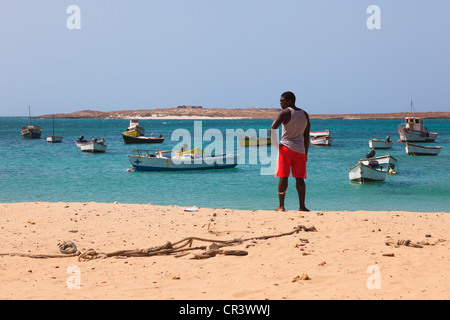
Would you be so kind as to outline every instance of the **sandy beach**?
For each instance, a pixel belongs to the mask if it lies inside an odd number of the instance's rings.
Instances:
[[[344,300],[413,299],[450,299],[449,239],[450,213],[379,212],[359,211],[344,212],[252,211],[164,206],[148,204],[90,203],[4,203],[0,204],[0,299],[82,299],[223,300],[263,300],[340,299]],[[58,245],[71,240],[76,246],[79,254],[94,250],[98,259],[82,260],[79,255],[62,254]],[[115,255],[101,258],[102,254],[116,253],[121,250],[137,251],[151,248],[161,254],[136,257]],[[184,246],[185,251],[166,253],[157,248],[171,242],[174,250],[177,242],[186,238],[192,239],[191,247]],[[50,258],[33,258],[36,254]],[[205,258],[204,253],[216,253]],[[207,249],[194,249],[203,246]]]

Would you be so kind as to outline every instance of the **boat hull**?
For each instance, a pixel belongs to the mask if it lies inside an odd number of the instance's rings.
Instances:
[[[75,141],[77,148],[82,148],[80,147],[92,141],[88,140],[84,140],[80,141],[81,140],[77,140]],[[96,143],[104,143],[104,138],[97,139]]]
[[[129,155],[129,160],[132,166],[135,171],[176,171],[197,170],[218,169],[233,168],[237,166],[238,155],[230,155],[192,159],[176,159],[161,157],[153,157],[133,155]]]
[[[328,136],[322,136],[320,137],[310,138],[310,141],[312,145],[323,146],[330,146],[331,144],[331,138]]]
[[[437,156],[440,152],[442,148],[442,147],[438,146],[434,147],[426,146],[415,145],[417,144],[406,143],[405,148],[405,150],[408,155],[425,156]]]
[[[376,182],[384,181],[386,177],[386,171],[378,170],[371,167],[363,164],[360,161],[358,164],[353,167],[349,169],[349,180],[361,183]]]
[[[91,141],[80,146],[81,151],[85,153],[105,153],[106,151],[107,145],[100,143],[96,143],[98,142]]]
[[[160,137],[152,137],[136,136],[132,136],[122,133],[122,136],[125,144],[153,144],[165,142],[163,137],[159,138]]]
[[[369,141],[369,147],[372,149],[388,149],[392,148],[393,144],[393,141],[389,141],[389,142],[384,140],[384,141],[377,139],[373,139]]]
[[[52,143],[61,143],[63,139],[63,137],[61,136],[50,136],[46,138],[47,142]]]
[[[400,137],[401,142],[434,142],[437,138],[437,133],[425,131],[411,130],[413,129],[403,128],[399,128],[398,132]]]

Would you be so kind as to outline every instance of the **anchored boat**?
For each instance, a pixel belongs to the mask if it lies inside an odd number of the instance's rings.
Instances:
[[[171,171],[194,170],[217,169],[233,168],[237,166],[238,155],[225,155],[204,156],[203,151],[198,148],[194,148],[194,149],[187,151],[172,152],[171,150],[165,151],[142,150],[138,149],[132,151],[132,154],[128,155],[129,160],[132,166],[135,171]]]
[[[130,121],[129,125],[127,129],[123,134],[130,136],[138,137],[139,136],[143,136],[145,133],[145,128],[141,125],[139,124],[139,120],[137,119],[130,119]]]
[[[104,142],[103,138],[99,139],[93,139],[84,143],[80,145],[80,148],[82,152],[91,153],[105,153],[106,151],[107,146]]]
[[[400,124],[398,130],[399,135],[402,142],[434,142],[437,137],[437,132],[429,132],[427,128],[424,125],[424,119],[419,117],[405,117],[405,123]],[[412,110],[412,100],[411,102],[411,112]]]
[[[375,139],[371,139],[369,142],[369,147],[372,149],[390,149],[393,145],[393,141],[391,141],[389,135],[386,139],[386,140]]]
[[[21,134],[24,139],[37,139],[41,138],[42,131],[40,126],[38,125],[32,125],[31,120],[31,111],[29,106],[29,115],[30,125],[24,126],[22,126],[21,130]]]
[[[362,183],[381,181],[385,181],[387,172],[378,168],[374,166],[364,164],[360,160],[357,165],[354,166],[348,170],[349,174],[349,179],[352,181],[356,181]]]
[[[375,167],[380,168],[385,171],[389,171],[389,169],[395,169],[397,165],[398,160],[392,156],[390,155],[385,155],[383,156],[374,157],[372,158],[360,159],[360,162],[365,165],[367,165],[371,164],[372,167]]]
[[[325,146],[330,146],[331,144],[330,130],[324,130],[324,131],[320,131],[310,132],[310,141],[312,145]]]
[[[410,143],[406,143],[405,148],[405,150],[408,155],[425,156],[437,156],[440,152],[442,148],[441,146],[423,146],[415,144]]]
[[[55,136],[55,132],[54,119],[55,118],[53,114],[53,135],[46,138],[47,142],[52,143],[61,143],[63,139],[63,137],[61,136]]]

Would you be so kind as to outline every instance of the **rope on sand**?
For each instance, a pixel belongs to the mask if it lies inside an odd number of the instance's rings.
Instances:
[[[404,245],[402,246],[406,246],[418,248],[423,248],[424,245],[431,245],[433,246],[440,242],[442,242],[446,240],[440,239],[439,239],[433,243],[430,243],[426,241],[420,241],[422,242],[415,241],[417,242],[413,242],[410,240],[403,240],[403,239],[395,241],[392,239],[388,239],[390,240],[385,241],[385,243],[387,246],[391,246],[398,247]]]
[[[119,258],[134,257],[146,257],[160,255],[167,255],[176,254],[175,257],[180,257],[185,255],[194,250],[207,250],[201,254],[195,255],[193,259],[203,259],[212,257],[218,254],[241,256],[245,256],[249,252],[242,250],[221,250],[222,247],[231,246],[242,243],[246,241],[265,240],[273,238],[291,235],[299,232],[303,230],[307,232],[312,231],[317,232],[316,228],[313,226],[309,228],[303,225],[299,225],[292,230],[294,231],[279,234],[262,236],[243,239],[226,240],[208,239],[197,237],[188,237],[174,243],[168,242],[163,245],[144,249],[128,250],[121,250],[109,253],[99,253],[92,249],[88,249],[82,253],[77,251],[75,244],[70,240],[58,245],[62,254],[61,255],[45,254],[4,253],[0,253],[0,256],[18,256],[38,259],[57,258],[65,258],[78,256],[78,261],[85,261],[102,258],[115,257]],[[209,247],[203,246],[192,247],[194,240],[199,241],[212,243]]]
[[[68,254],[60,255],[39,254],[33,254],[15,253],[0,253],[0,256],[18,256],[32,258],[38,259],[57,258],[62,258],[73,257],[78,256],[79,253]]]
[[[174,254],[178,257],[185,255],[187,251],[200,250],[207,250],[201,254],[195,255],[193,259],[204,259],[216,256],[217,254],[243,256],[247,255],[249,253],[244,250],[220,250],[220,248],[233,245],[240,244],[246,241],[263,240],[290,235],[300,232],[302,230],[307,231],[317,231],[314,226],[309,228],[299,224],[293,231],[285,233],[242,239],[226,240],[208,239],[196,237],[188,237],[174,243],[168,242],[164,245],[145,249],[129,250],[124,250],[108,253],[97,253],[94,249],[90,249],[79,255],[78,260],[80,261],[84,261],[102,258],[115,257],[123,258],[130,257],[146,257],[158,255],[167,255]],[[213,243],[209,247],[203,246],[192,247],[193,242],[194,240]]]

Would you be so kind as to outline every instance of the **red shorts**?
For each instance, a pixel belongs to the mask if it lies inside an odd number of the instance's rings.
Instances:
[[[291,169],[292,167],[292,176],[295,178],[301,178],[306,179],[306,154],[296,152],[283,145],[279,147],[279,149],[276,167],[275,173],[275,177],[289,177]]]

